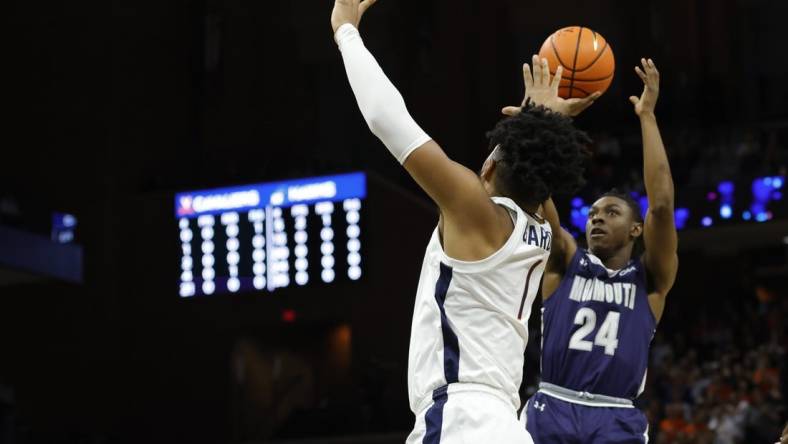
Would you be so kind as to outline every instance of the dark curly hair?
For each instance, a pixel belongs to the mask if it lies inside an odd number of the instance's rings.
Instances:
[[[496,186],[509,197],[520,203],[536,205],[544,201],[553,194],[569,194],[580,188],[585,182],[583,175],[586,163],[590,155],[587,147],[591,141],[586,133],[574,127],[571,119],[541,106],[527,106],[517,115],[503,119],[487,134],[491,150],[500,145],[496,154]]]

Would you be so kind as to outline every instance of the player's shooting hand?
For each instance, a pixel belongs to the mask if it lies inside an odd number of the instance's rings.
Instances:
[[[558,94],[559,86],[561,81],[563,68],[558,65],[555,75],[551,77],[547,59],[534,55],[532,59],[533,71],[527,63],[523,65],[523,74],[525,86],[525,97],[520,107],[508,106],[502,109],[502,113],[509,116],[517,115],[528,101],[536,105],[540,105],[566,116],[576,116],[590,106],[602,93],[597,92],[585,98],[562,99]]]
[[[639,116],[653,115],[658,98],[660,75],[652,59],[646,59],[641,59],[642,69],[638,66],[635,67],[636,74],[640,77],[644,84],[644,89],[640,97],[632,96],[629,99],[634,106],[635,113]]]
[[[358,28],[361,18],[368,8],[374,4],[377,0],[335,0],[331,16],[331,22],[334,34],[340,26],[346,23],[349,23]]]
[[[778,444],[788,444],[788,423],[786,423],[786,425],[782,433],[781,439],[780,439],[779,443],[775,443]]]

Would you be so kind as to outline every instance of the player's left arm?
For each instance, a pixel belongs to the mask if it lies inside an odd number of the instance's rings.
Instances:
[[[657,295],[657,300],[652,302],[652,308],[659,319],[664,308],[664,299],[675,282],[678,266],[678,257],[677,252],[678,240],[674,217],[674,185],[668,160],[654,111],[659,92],[659,72],[651,59],[641,59],[642,67],[636,67],[635,71],[644,83],[644,89],[640,98],[634,96],[629,97],[640,120],[642,135],[644,166],[644,180],[649,206],[645,220],[643,235],[646,249],[643,260],[652,280],[652,286]]]

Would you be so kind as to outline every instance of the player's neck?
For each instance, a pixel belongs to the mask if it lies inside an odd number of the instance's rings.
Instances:
[[[540,205],[536,204],[537,205],[531,204],[518,204],[524,211],[532,215],[537,214],[540,207]]]
[[[533,215],[538,213],[541,205],[538,203],[526,202],[518,200],[515,200],[515,203],[523,210],[527,213]]]
[[[611,256],[601,257],[597,255],[602,261],[606,268],[613,270],[618,270],[624,268],[629,262],[631,258],[632,250],[631,248],[623,248],[613,253]]]
[[[499,190],[493,183],[489,182],[484,182],[484,185],[487,191],[490,196],[497,196],[506,197],[512,199],[519,207],[525,211],[530,214],[537,214],[541,205],[538,203],[524,202],[507,195]]]

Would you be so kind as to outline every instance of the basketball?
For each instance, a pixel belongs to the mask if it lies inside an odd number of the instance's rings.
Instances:
[[[559,90],[559,95],[564,98],[583,98],[597,91],[605,92],[611,83],[614,76],[615,62],[612,49],[604,37],[591,29],[577,26],[573,26],[560,29],[548,37],[542,45],[539,56],[548,60],[552,75],[559,65],[563,66],[563,77]]]

